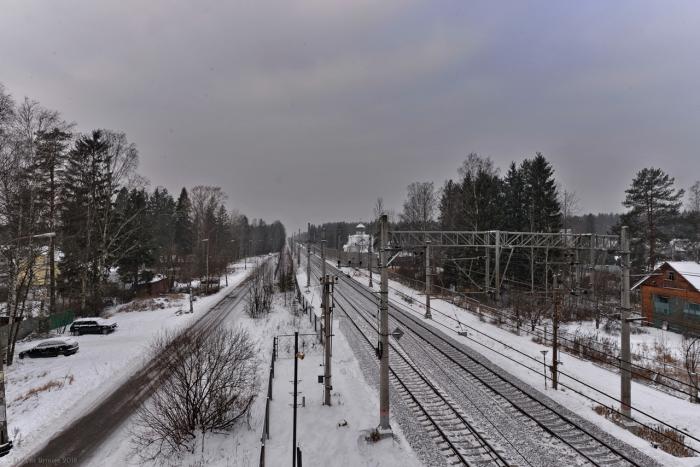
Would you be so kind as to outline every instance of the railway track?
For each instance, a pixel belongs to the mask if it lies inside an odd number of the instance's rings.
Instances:
[[[500,452],[491,446],[484,434],[473,428],[465,415],[449,397],[431,382],[405,352],[393,347],[390,356],[390,380],[424,429],[430,436],[449,464],[456,465],[485,466],[502,466],[513,465],[503,458]],[[369,346],[373,346],[370,337],[373,333],[371,323],[367,320],[355,320],[350,316],[351,312],[362,319],[362,313],[357,305],[343,297],[343,300],[335,300],[335,305],[343,311]],[[314,264],[314,270],[318,272],[318,267]]]
[[[432,419],[445,432],[458,425],[452,423],[456,418],[462,423],[461,428],[476,432],[506,465],[598,465],[602,466],[657,465],[654,461],[599,430],[493,365],[475,352],[465,347],[390,301],[390,328],[400,327],[405,333],[400,342],[391,342],[391,365],[400,373],[407,371],[403,366],[409,361],[418,373],[434,387],[433,393],[440,393],[455,415],[451,418],[437,416]],[[336,302],[372,346],[372,336],[376,336],[376,298],[373,291],[339,273],[339,285],[335,287]],[[412,403],[429,412],[434,406],[440,414],[440,406],[433,404],[426,395],[424,405],[421,399]],[[395,385],[404,398],[403,387]],[[455,456],[445,455],[451,463]],[[338,271],[329,265],[329,271]],[[394,355],[403,357],[397,361]]]

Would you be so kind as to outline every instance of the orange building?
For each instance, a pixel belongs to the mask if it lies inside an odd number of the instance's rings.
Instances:
[[[641,297],[642,313],[646,322],[656,327],[666,327],[675,331],[685,332],[700,333],[700,263],[689,261],[669,261],[661,264],[656,269],[633,286],[633,290],[640,289]]]

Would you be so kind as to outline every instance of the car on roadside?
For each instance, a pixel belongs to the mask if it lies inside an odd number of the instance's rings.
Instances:
[[[93,334],[108,334],[114,332],[118,326],[116,322],[111,322],[102,318],[94,317],[89,317],[85,318],[81,318],[74,321],[71,325],[69,329],[72,335]]]
[[[74,354],[79,351],[79,346],[78,342],[70,338],[54,338],[37,343],[32,347],[19,353],[19,358],[23,359],[26,357],[34,358],[45,357],[55,357],[59,355],[69,356]]]

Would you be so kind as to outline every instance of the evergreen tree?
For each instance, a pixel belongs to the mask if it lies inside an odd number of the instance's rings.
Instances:
[[[135,290],[140,282],[146,282],[152,277],[152,273],[147,269],[155,263],[154,246],[153,223],[148,221],[148,195],[144,189],[133,189],[127,192],[126,188],[123,188],[118,195],[116,204],[118,212],[113,218],[121,225],[130,225],[129,229],[121,235],[120,241],[124,243],[119,250],[121,254],[116,260],[120,276],[125,283],[130,282]]]
[[[171,285],[174,279],[172,276],[174,268],[175,246],[175,229],[176,207],[175,201],[165,188],[157,187],[148,199],[148,216],[153,244],[153,254],[154,264],[159,272],[169,277]]]
[[[537,153],[535,157],[531,160],[526,159],[521,166],[525,183],[524,187],[527,203],[527,212],[529,219],[529,230],[537,232],[557,232],[561,227],[561,210],[557,194],[556,182],[554,176],[554,171],[550,164],[541,153]]]
[[[523,170],[519,170],[515,163],[516,162],[512,162],[504,179],[503,184],[504,193],[503,214],[504,219],[503,228],[507,230],[516,231],[526,231],[530,229],[528,222],[528,203],[527,194],[525,190],[525,174]]]
[[[107,153],[108,146],[99,129],[88,136],[81,136],[76,142],[67,159],[66,174],[61,191],[61,217],[63,229],[63,247],[64,257],[61,263],[63,289],[66,295],[74,297],[77,290],[81,311],[87,311],[88,306],[102,308],[101,289],[104,276],[101,259],[106,249],[103,240],[101,220],[103,211],[111,209],[111,195],[109,182],[111,177],[109,157]]]
[[[192,261],[188,258],[193,254],[193,238],[192,209],[190,200],[186,188],[182,188],[181,192],[176,203],[174,221],[174,248],[181,268],[187,269],[186,264]],[[180,277],[185,280],[186,275],[181,272]],[[191,271],[188,271],[188,277]]]
[[[450,179],[445,184],[441,193],[439,205],[439,221],[441,229],[446,230],[458,230],[459,218],[461,210],[461,201],[462,195],[461,190],[461,186]]]
[[[625,191],[626,195],[623,205],[629,209],[624,219],[629,222],[633,233],[643,234],[647,254],[646,259],[647,270],[652,270],[657,262],[657,253],[658,243],[666,239],[668,233],[662,226],[678,215],[684,190],[675,190],[674,185],[675,179],[660,169],[652,168],[645,168],[638,172],[629,188]]]

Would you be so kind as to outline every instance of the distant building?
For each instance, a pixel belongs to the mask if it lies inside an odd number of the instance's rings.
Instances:
[[[348,241],[343,247],[344,252],[349,253],[366,253],[372,240],[372,236],[366,233],[365,232],[366,227],[361,223],[356,226],[356,233],[348,236]]]
[[[699,333],[700,327],[700,263],[692,261],[668,261],[660,264],[652,273],[647,275],[633,286],[633,290],[640,289],[642,309],[642,313],[646,321],[656,327],[666,327],[675,331]]]

